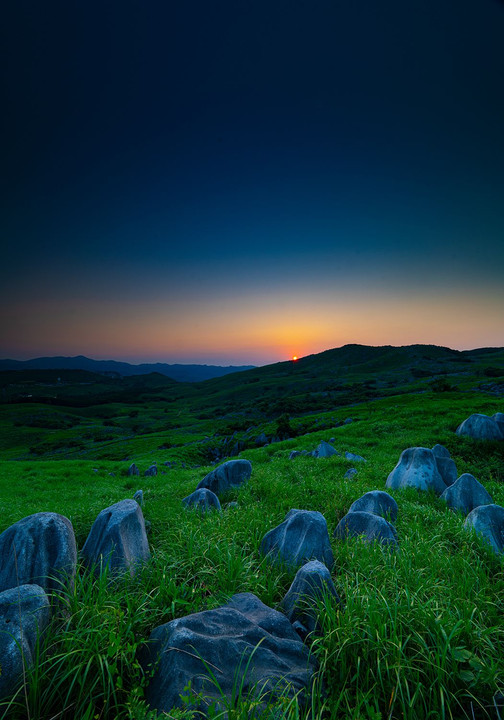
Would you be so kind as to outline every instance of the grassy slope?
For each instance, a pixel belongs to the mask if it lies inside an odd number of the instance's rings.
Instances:
[[[42,510],[59,512],[72,520],[80,548],[99,510],[144,488],[146,518],[153,524],[150,539],[153,557],[136,580],[124,579],[119,587],[93,582],[80,571],[65,622],[56,621],[48,639],[49,650],[39,659],[27,699],[21,695],[4,711],[5,718],[146,718],[141,674],[135,660],[136,648],[156,624],[219,604],[235,592],[250,591],[275,608],[292,580],[292,575],[269,567],[259,553],[260,539],[294,507],[318,510],[327,518],[335,559],[332,576],[345,605],[344,613],[329,607],[323,614],[323,632],[313,641],[325,687],[325,694],[314,694],[314,717],[394,718],[483,717],[495,691],[504,687],[504,576],[502,559],[492,555],[477,539],[463,531],[463,519],[447,510],[437,498],[410,491],[393,493],[399,505],[398,531],[401,551],[394,554],[356,542],[343,543],[332,540],[332,532],[353,501],[369,489],[382,489],[402,450],[415,444],[430,447],[439,441],[449,449],[460,473],[471,472],[484,484],[498,504],[504,505],[504,447],[498,443],[477,443],[454,435],[455,427],[472,412],[492,413],[503,409],[502,398],[468,390],[461,392],[403,394],[313,415],[326,429],[240,454],[253,462],[253,475],[248,485],[227,498],[238,500],[239,508],[203,518],[181,511],[180,499],[192,492],[209,467],[181,469],[161,466],[163,459],[180,459],[199,464],[199,444],[179,445],[225,427],[217,401],[213,407],[215,419],[198,420],[187,397],[171,403],[153,401],[140,404],[78,409],[23,405],[1,407],[3,458],[26,457],[0,462],[0,531],[24,516]],[[350,463],[343,459],[287,458],[291,449],[312,449],[320,440],[332,437],[339,452],[349,450],[367,457],[355,480],[342,480]],[[63,442],[91,431],[121,434],[117,440],[85,440],[85,449],[62,449],[39,459],[26,453],[35,433]],[[153,477],[130,478],[124,473],[132,458],[144,470],[155,458],[164,474]],[[337,427],[330,424],[351,414],[355,422]],[[247,702],[242,702],[233,717],[247,717]],[[230,377],[208,383],[219,388],[230,386]],[[268,382],[279,372],[276,366],[264,372]],[[111,447],[121,448],[115,460],[106,459]],[[148,430],[143,435],[131,430],[134,423]],[[474,378],[463,376],[459,381],[474,387]],[[66,427],[47,428],[49,410],[53,424]],[[158,450],[164,439],[174,447]],[[112,419],[121,426],[105,426]]]

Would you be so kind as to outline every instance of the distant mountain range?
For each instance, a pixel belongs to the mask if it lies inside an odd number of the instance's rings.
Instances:
[[[68,357],[60,356],[56,357],[42,357],[24,361],[20,361],[8,359],[0,360],[0,371],[42,369],[84,370],[95,373],[119,376],[128,376],[143,375],[155,372],[162,374],[174,380],[182,382],[197,382],[226,375],[232,373],[253,369],[255,366],[250,365],[244,366],[220,366],[188,364],[144,363],[138,365],[110,360],[94,360],[84,356]]]

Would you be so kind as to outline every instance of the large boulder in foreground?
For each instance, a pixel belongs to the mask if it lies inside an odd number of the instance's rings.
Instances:
[[[336,528],[333,536],[344,541],[349,538],[359,537],[369,543],[378,542],[383,545],[397,547],[397,536],[395,528],[381,516],[369,512],[359,511],[353,511],[344,516]]]
[[[261,696],[266,703],[272,703],[281,694],[291,698],[309,688],[315,668],[315,659],[301,642],[288,619],[281,613],[269,608],[251,593],[241,593],[233,596],[226,605],[177,619],[154,629],[139,660],[146,671],[150,665],[157,667],[146,691],[147,702],[156,710],[168,712],[175,708],[187,707],[180,695],[189,696],[188,685],[195,694],[200,694],[188,708],[204,712],[213,701],[219,709],[224,709],[220,693],[216,686],[216,680],[225,698],[231,701],[241,686],[243,698],[252,692],[255,698]],[[212,672],[215,681],[208,679]]]
[[[441,496],[441,500],[445,501],[450,509],[461,512],[466,515],[477,507],[484,505],[491,505],[493,501],[491,497],[482,484],[478,482],[474,476],[468,473],[465,473],[457,479],[455,483],[446,489]]]
[[[287,514],[284,521],[278,526],[269,531],[262,539],[260,549],[261,553],[267,556],[273,564],[285,565],[292,569],[298,568],[310,560],[315,559],[323,563],[328,567],[332,567],[334,560],[329,538],[326,520],[320,512],[292,509]]]
[[[398,510],[397,502],[387,492],[374,490],[366,493],[355,501],[349,508],[349,513],[361,511],[370,513],[381,516],[391,522],[395,522],[397,518]]]
[[[486,440],[500,440],[504,439],[504,435],[498,421],[492,417],[482,414],[477,413],[472,415],[461,423],[457,429],[455,434],[462,436],[468,436],[475,439]]]
[[[186,509],[195,509],[202,514],[204,514],[213,510],[221,511],[220,501],[215,493],[205,488],[199,488],[187,497],[183,498],[182,503]]]
[[[139,505],[135,500],[125,499],[101,511],[97,517],[82,549],[82,556],[86,565],[94,568],[99,572],[106,567],[113,572],[120,572],[129,571],[132,576],[139,565],[149,559],[150,555],[143,514]]]
[[[498,555],[504,552],[504,508],[498,505],[492,504],[477,507],[469,513],[464,523],[466,529],[474,529],[478,534],[482,536],[485,540]]]
[[[43,588],[36,584],[23,584],[0,593],[0,660],[1,664],[0,681],[0,699],[13,695],[22,681],[24,670],[32,666],[34,659],[37,641],[43,633],[49,622],[51,613],[49,600]]]
[[[52,512],[41,512],[26,517],[6,529],[0,536],[0,591],[21,585],[36,584],[40,586],[48,593],[61,593],[65,585],[72,585],[76,570],[77,556],[76,540],[72,524],[66,517]]]
[[[218,496],[224,493],[229,489],[238,487],[248,480],[251,476],[252,468],[250,461],[242,459],[228,461],[219,466],[206,475],[197,485],[197,489],[206,488],[210,490]]]
[[[396,466],[389,475],[386,482],[386,487],[392,489],[397,489],[411,487],[424,491],[433,490],[437,495],[441,495],[447,487],[439,472],[437,465],[436,457],[431,449],[420,447],[412,447],[403,451]]]
[[[298,571],[288,591],[282,601],[280,606],[300,636],[304,639],[308,633],[314,631],[317,626],[317,602],[322,600],[324,596],[329,597],[336,605],[341,602],[328,569],[325,565],[317,560],[313,560],[302,566]]]

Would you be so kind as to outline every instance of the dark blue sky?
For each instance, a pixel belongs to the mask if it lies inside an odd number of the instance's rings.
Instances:
[[[494,0],[331,1],[113,2],[20,2],[4,11],[5,84],[4,141],[4,268],[1,295],[3,326],[0,356],[83,353],[94,357],[262,363],[352,342],[375,344],[429,342],[459,347],[504,344],[504,5]]]

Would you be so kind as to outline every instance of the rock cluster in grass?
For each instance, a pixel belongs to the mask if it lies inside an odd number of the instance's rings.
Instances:
[[[492,417],[482,414],[477,413],[472,415],[461,423],[457,429],[456,434],[462,436],[467,436],[475,439],[484,440],[504,440],[504,428],[503,413],[496,413]]]
[[[146,698],[151,707],[161,712],[183,707],[204,713],[213,702],[216,709],[226,712],[221,697],[232,698],[237,688],[241,688],[242,697],[250,695],[266,705],[282,695],[290,699],[297,695],[301,701],[311,685],[317,662],[302,642],[285,615],[266,606],[252,593],[240,593],[232,597],[229,602],[218,608],[189,615],[172,621],[154,629],[140,658],[144,669],[149,672],[154,668],[154,673],[146,691]],[[189,695],[185,704],[180,697]]]
[[[334,532],[334,537],[343,540],[353,537],[360,537],[367,543],[377,542],[385,546],[397,547],[397,533],[392,523],[396,521],[398,510],[397,503],[388,493],[381,491],[370,491],[359,498],[351,505],[347,514],[341,519]]]

